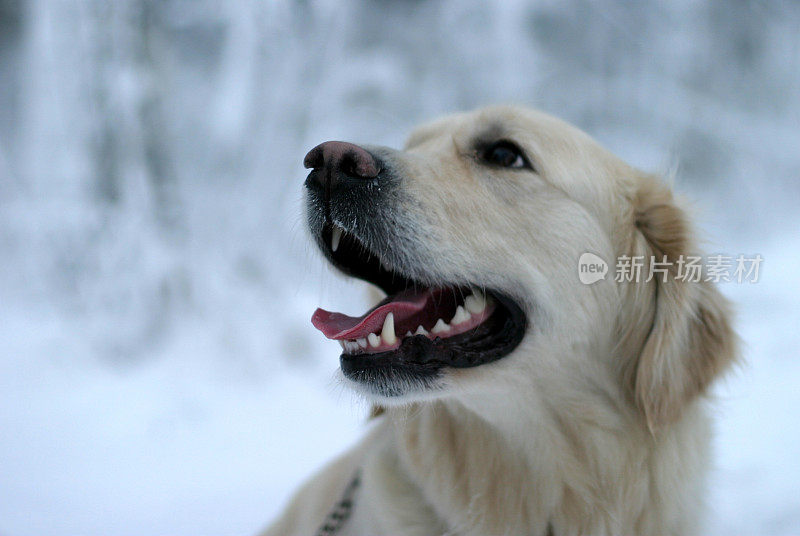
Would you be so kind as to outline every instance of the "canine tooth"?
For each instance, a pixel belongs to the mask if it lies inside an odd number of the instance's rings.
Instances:
[[[333,227],[332,231],[331,242],[331,248],[333,252],[337,251],[342,234],[342,229],[338,227]]]
[[[367,338],[367,339],[369,343],[372,347],[378,347],[380,343],[380,338],[374,333],[370,333]]]
[[[468,296],[465,300],[465,304],[466,310],[473,314],[478,314],[482,312],[486,307],[487,303],[486,296],[479,291],[474,289],[472,295]]]
[[[385,318],[381,334],[381,338],[389,345],[396,343],[396,335],[394,330],[394,326],[393,313],[389,312]]]
[[[424,329],[422,325],[419,325],[417,329],[414,333],[416,335],[428,335],[428,332]]]
[[[346,345],[344,340],[339,340],[340,345],[343,350],[346,350]]]
[[[451,327],[447,324],[440,317],[437,321],[431,331],[432,333],[437,334],[449,331]]]
[[[357,344],[360,348],[365,349],[367,346],[367,342],[366,338],[358,338],[356,341]]]
[[[407,337],[412,336],[413,334],[409,329],[409,332],[408,330],[404,336]]]
[[[456,311],[451,321],[451,325],[458,324],[468,321],[471,317],[470,313],[467,312],[463,307],[459,305],[456,309]]]

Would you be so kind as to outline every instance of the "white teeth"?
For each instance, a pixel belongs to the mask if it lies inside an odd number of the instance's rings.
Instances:
[[[405,337],[408,337],[413,335],[413,334],[410,330],[406,332]]]
[[[331,248],[333,252],[337,251],[342,234],[342,229],[334,226],[332,230],[331,243]]]
[[[380,338],[374,333],[370,333],[367,338],[368,341],[371,347],[378,347],[380,343]]]
[[[417,329],[414,334],[417,335],[428,335],[428,332],[424,329],[422,325],[419,325]]]
[[[446,332],[450,330],[450,326],[447,324],[440,318],[441,319],[438,319],[435,325],[432,329],[431,332],[435,334]]]
[[[466,312],[463,306],[459,305],[456,310],[455,314],[451,321],[451,325],[460,324],[469,320],[471,317],[470,313]]]
[[[393,313],[389,312],[385,319],[381,334],[381,338],[383,339],[385,343],[391,345],[396,342],[396,335],[394,329]]]
[[[367,346],[367,342],[366,338],[358,338],[356,341],[356,342],[360,348],[365,349]]]
[[[343,350],[347,352],[355,352],[359,351],[359,346],[357,342],[353,340],[338,340]]]
[[[473,314],[478,314],[484,311],[485,307],[486,309],[487,301],[486,296],[480,291],[476,289],[473,289],[473,294],[469,296],[465,299],[465,304],[466,310]]]

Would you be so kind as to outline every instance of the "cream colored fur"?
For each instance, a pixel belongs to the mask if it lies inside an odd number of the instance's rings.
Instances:
[[[525,339],[511,355],[485,366],[447,371],[443,390],[396,399],[371,399],[386,409],[360,443],[313,478],[296,495],[283,515],[264,533],[270,536],[313,535],[358,467],[364,480],[357,494],[353,515],[339,534],[364,535],[681,535],[701,533],[705,475],[709,467],[710,429],[703,396],[711,382],[736,358],[736,344],[725,299],[708,283],[679,282],[671,271],[666,282],[615,283],[614,262],[621,255],[666,255],[670,261],[697,252],[687,216],[664,183],[625,164],[575,128],[542,113],[514,107],[495,107],[446,118],[416,130],[403,152],[393,153],[410,201],[403,211],[424,231],[417,257],[439,280],[469,281],[506,291],[524,304],[530,323]],[[477,163],[471,140],[487,134],[516,141],[530,158],[537,173],[490,169]],[[590,286],[579,283],[576,259],[587,250],[609,261],[611,276]]]

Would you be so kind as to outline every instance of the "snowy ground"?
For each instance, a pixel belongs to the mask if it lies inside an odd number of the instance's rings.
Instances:
[[[0,339],[11,342],[0,370],[0,427],[3,431],[0,454],[0,534],[7,535],[213,535],[253,533],[274,514],[289,490],[333,453],[344,449],[358,435],[364,411],[332,382],[334,353],[325,366],[296,365],[270,374],[269,379],[248,376],[250,371],[219,361],[220,339],[205,333],[202,326],[189,325],[145,364],[123,372],[95,366],[74,367],[68,363],[92,352],[66,325],[32,314],[0,318]]]
[[[800,191],[800,4],[789,2],[750,3],[640,2],[430,0],[415,2],[352,0],[288,1],[0,0],[0,347],[0,536],[250,535],[274,516],[299,482],[362,434],[366,407],[332,380],[339,351],[310,327],[310,313],[318,306],[353,312],[363,308],[361,287],[330,275],[306,241],[299,209],[302,154],[321,140],[342,139],[399,146],[413,124],[447,112],[494,102],[517,102],[540,107],[579,125],[629,162],[648,170],[676,169],[678,187],[698,201],[710,253],[760,254],[765,258],[758,284],[724,284],[723,289],[737,304],[746,360],[740,369],[717,387],[717,454],[710,494],[708,535],[800,535],[800,405],[799,312],[800,220],[796,212]]]
[[[738,329],[742,337],[745,360],[742,367],[716,388],[718,419],[716,442],[717,459],[709,502],[711,513],[708,534],[795,535],[800,532],[800,510],[798,501],[800,466],[798,455],[800,451],[800,390],[797,386],[800,375],[800,362],[797,351],[800,335],[797,330],[798,302],[795,266],[800,262],[800,242],[788,243],[779,240],[761,249],[765,258],[764,280],[754,285],[728,285],[725,290],[738,307]]]

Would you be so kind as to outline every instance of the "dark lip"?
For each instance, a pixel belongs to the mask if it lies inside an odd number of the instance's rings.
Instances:
[[[377,286],[389,296],[419,284],[411,278],[406,276],[398,270],[390,270],[383,266],[369,245],[359,237],[350,231],[345,229],[337,252],[333,252],[330,245],[334,224],[326,222],[321,231],[319,245],[327,259],[331,264],[346,275],[360,279]],[[357,262],[344,262],[342,258],[349,255],[358,257]]]

